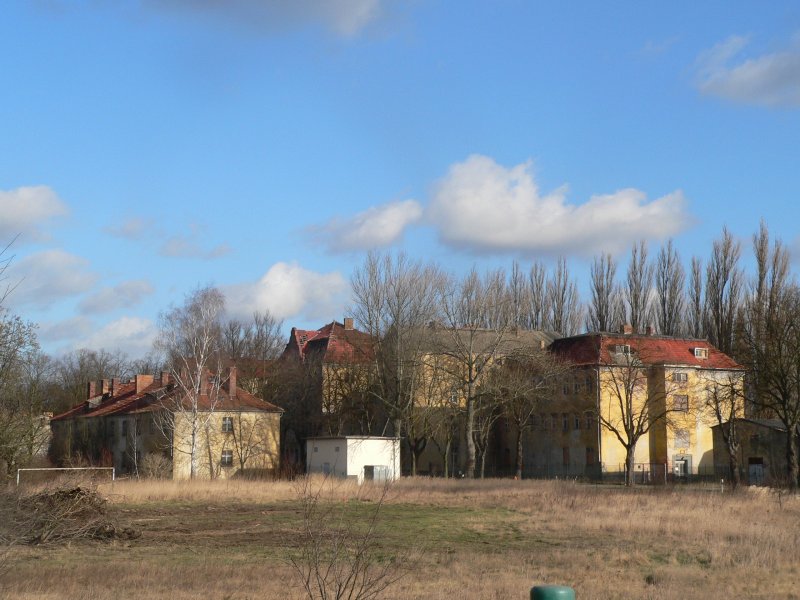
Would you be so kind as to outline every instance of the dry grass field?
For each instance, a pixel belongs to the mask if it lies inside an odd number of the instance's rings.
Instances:
[[[559,482],[491,480],[484,481],[408,479],[395,483],[383,497],[382,488],[319,480],[321,502],[357,531],[379,507],[378,560],[395,560],[406,575],[386,590],[383,598],[433,599],[527,599],[532,584],[555,583],[573,586],[579,600],[617,598],[800,598],[800,499],[762,489],[723,493],[717,488],[624,488]],[[0,577],[0,597],[34,599],[79,598],[102,600],[133,598],[140,600],[303,598],[299,578],[288,560],[299,555],[304,524],[301,484],[289,482],[128,482],[101,485],[98,490],[109,499],[114,518],[141,531],[136,540],[107,542],[75,541],[68,544],[14,547]]]

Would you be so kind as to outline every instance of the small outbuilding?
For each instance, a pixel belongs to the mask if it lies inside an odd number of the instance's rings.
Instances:
[[[307,474],[319,473],[336,477],[357,479],[359,484],[365,481],[392,481],[400,478],[400,439],[393,437],[361,436],[339,436],[337,437],[320,437],[310,438],[306,440]]]

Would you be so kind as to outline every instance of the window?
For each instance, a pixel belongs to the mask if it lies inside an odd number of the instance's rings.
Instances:
[[[569,429],[569,415],[566,413],[562,413],[562,427],[563,431],[568,431]]]
[[[584,416],[585,416],[586,428],[588,430],[592,430],[594,427],[594,416],[592,412],[587,411]]]
[[[552,413],[551,416],[551,427],[553,430],[557,429],[558,425],[558,414],[556,413]]]
[[[708,348],[694,348],[694,356],[697,358],[703,359],[707,359],[708,357]]]
[[[232,450],[222,450],[220,464],[224,467],[229,467],[233,465],[233,454]]]
[[[631,354],[631,349],[630,345],[626,344],[615,345],[615,352],[618,354],[623,354],[627,355]]]
[[[687,395],[673,395],[673,410],[683,412],[688,412],[689,404]]]
[[[580,417],[578,414],[574,414],[574,429],[578,431],[581,427],[581,422]]]
[[[569,384],[566,383],[562,385],[562,392],[564,396],[569,395],[570,391],[570,387]]]
[[[575,382],[573,385],[574,393],[577,395],[581,393],[582,388],[582,384],[579,382]]]
[[[672,372],[672,382],[683,384],[687,382],[688,377],[687,373],[683,372]]]
[[[229,433],[233,432],[233,417],[222,417],[222,433]]]
[[[676,429],[675,431],[674,444],[676,448],[688,448],[690,444],[690,438],[688,429]]]
[[[335,452],[339,453],[338,452],[340,451],[340,447],[339,446],[335,446]]]

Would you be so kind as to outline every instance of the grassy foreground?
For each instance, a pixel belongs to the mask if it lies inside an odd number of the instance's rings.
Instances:
[[[626,489],[556,482],[493,480],[484,481],[405,479],[391,486],[380,509],[380,553],[403,561],[408,573],[384,593],[385,598],[432,599],[525,599],[534,584],[555,583],[574,586],[579,600],[615,598],[800,598],[800,500],[763,489],[744,490],[736,494],[687,487]],[[170,599],[209,599],[302,598],[302,588],[287,558],[297,556],[303,521],[300,484],[288,482],[241,482],[120,482],[98,488],[110,500],[115,518],[142,531],[140,539],[107,543],[82,541],[64,545],[14,548],[0,581],[1,598]],[[336,513],[356,524],[365,522],[381,499],[382,488],[341,482],[316,482],[324,502],[343,509]]]

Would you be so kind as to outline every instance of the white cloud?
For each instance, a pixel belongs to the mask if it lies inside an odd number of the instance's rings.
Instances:
[[[131,280],[119,284],[113,287],[106,287],[92,294],[81,301],[78,307],[83,314],[93,314],[109,312],[121,308],[128,308],[138,305],[144,297],[152,293],[154,289],[150,282],[143,280]]]
[[[228,0],[224,3],[206,0],[146,0],[146,4],[151,8],[159,11],[170,10],[177,13],[187,13],[230,22],[264,32],[273,32],[300,27],[309,23],[320,23],[341,36],[354,36],[380,15],[382,0],[293,0],[289,1],[273,0]]]
[[[88,261],[59,249],[52,249],[27,256],[12,263],[8,274],[11,285],[16,286],[8,300],[9,304],[15,306],[30,306],[41,309],[47,308],[61,299],[85,292],[93,286],[97,276],[88,270]]]
[[[139,217],[129,217],[121,223],[109,226],[105,228],[106,232],[115,237],[131,240],[139,240],[145,237],[147,233],[151,230],[152,224],[152,220]]]
[[[735,61],[749,43],[749,38],[741,36],[733,36],[701,54],[697,62],[698,87],[702,93],[719,96],[736,102],[774,107],[800,107],[800,35],[797,35],[787,49],[741,60]]]
[[[6,191],[0,190],[0,213],[2,217],[0,221],[0,242],[4,245],[12,240],[15,236],[20,235],[20,242],[43,240],[48,238],[42,228],[45,223],[57,217],[63,216],[68,213],[67,206],[61,201],[53,190],[46,186],[29,186]]]
[[[39,324],[38,333],[39,339],[46,342],[54,342],[66,340],[71,340],[78,337],[89,335],[93,328],[92,322],[89,318],[82,316],[78,316],[57,322],[47,322]]]
[[[472,155],[463,162],[453,165],[446,176],[436,185],[427,214],[428,220],[437,227],[442,241],[449,245],[480,251],[494,251],[542,252],[553,254],[583,253],[588,255],[600,251],[619,252],[630,246],[632,242],[641,239],[663,239],[674,235],[686,228],[690,220],[686,212],[684,195],[679,191],[648,202],[644,193],[635,189],[624,189],[611,194],[594,196],[581,205],[567,203],[563,187],[548,195],[541,194],[532,175],[530,161],[507,169],[486,156]]]
[[[406,200],[386,203],[380,206],[370,208],[348,219],[333,219],[324,225],[310,229],[333,251],[362,250],[388,246],[400,239],[407,227],[419,221],[423,214],[423,207],[416,200]]]
[[[347,298],[348,284],[339,272],[319,273],[307,270],[295,263],[280,262],[275,264],[256,282],[234,285],[223,288],[227,302],[228,310],[232,315],[248,319],[256,311],[268,310],[278,319],[301,318],[312,320],[333,318],[342,315]]]
[[[151,351],[157,332],[155,324],[151,320],[143,318],[126,316],[107,324],[73,344],[73,349],[86,348],[94,350],[104,349],[110,351],[120,350],[132,357],[140,357]]]
[[[226,244],[221,244],[207,250],[203,248],[197,243],[186,237],[180,236],[174,236],[166,240],[159,249],[159,254],[164,257],[177,258],[192,258],[206,260],[215,259],[230,253],[232,249]]]

